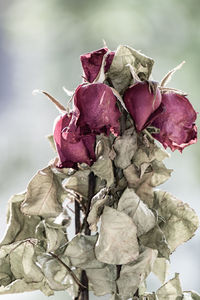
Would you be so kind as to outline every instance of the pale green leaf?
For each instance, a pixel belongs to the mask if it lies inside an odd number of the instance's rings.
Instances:
[[[13,243],[14,241],[18,241],[26,239],[31,237],[35,238],[35,228],[40,221],[40,217],[36,216],[27,216],[22,213],[20,208],[22,203],[25,198],[26,193],[21,193],[23,194],[18,194],[11,197],[9,201],[8,216],[8,223],[6,232],[3,239],[0,244],[0,245],[4,245]]]
[[[119,294],[123,299],[127,299],[133,297],[133,296],[137,290],[140,284],[144,281],[151,271],[153,267],[153,265],[157,256],[157,251],[149,248],[144,248],[142,252],[140,254],[136,261],[133,262],[122,266],[119,279],[117,280],[117,284],[119,292]]]
[[[116,292],[116,286],[117,270],[115,265],[106,265],[104,268],[100,269],[87,269],[86,272],[87,275],[89,280],[89,286],[91,290],[93,290],[95,295],[98,296],[102,296],[107,294],[111,294]]]
[[[108,187],[112,185],[113,184],[115,179],[114,180],[113,166],[112,162],[109,156],[111,150],[110,147],[110,143],[109,138],[103,135],[99,135],[101,136],[97,136],[97,143],[95,151],[97,159],[93,164],[91,167],[91,171],[93,171],[95,175],[101,178],[102,179],[106,180],[107,184]]]
[[[137,231],[136,227],[131,218],[124,213],[116,210],[112,208],[105,206],[103,213],[101,216],[101,224],[99,237],[96,244],[95,249],[95,253],[98,260],[110,264],[126,264],[133,261],[138,257],[139,253],[137,238]]]
[[[78,234],[69,242],[65,251],[64,255],[66,255],[70,260],[72,265],[76,267],[78,267],[82,269],[96,269],[104,267],[104,263],[98,261],[95,256],[94,250],[95,244],[97,240],[97,235],[93,236],[88,236],[80,234]]]
[[[145,233],[146,233],[154,227],[156,223],[155,217],[153,213],[143,202],[137,195],[134,191],[133,189],[127,188],[126,189],[119,200],[118,207],[118,211],[120,211],[125,213],[132,218],[133,221],[137,228],[137,235],[139,236]]]
[[[169,265],[169,261],[164,258],[160,257],[159,257],[155,260],[154,265],[152,271],[159,279],[162,282],[160,283],[164,283],[167,277],[168,273]]]
[[[134,127],[131,127],[124,132],[123,135],[116,138],[114,143],[113,146],[116,155],[114,159],[115,166],[120,168],[123,169],[127,168],[131,163],[131,161],[137,148],[137,135],[135,130]]]
[[[33,178],[30,182],[27,188],[27,193],[24,201],[21,206],[21,209],[24,214],[31,215],[36,215],[44,217],[54,217],[58,215],[62,210],[59,194],[59,190],[62,186],[59,186],[57,181],[56,176],[52,171],[50,166],[38,172]]]
[[[158,209],[158,213],[165,221],[160,224],[160,227],[164,233],[167,241],[169,245],[172,252],[176,249],[176,247],[190,239],[193,236],[199,225],[199,221],[197,216],[194,210],[186,203],[184,203],[173,196],[169,193],[163,191],[157,190],[159,191],[155,191],[155,200],[157,204],[156,208]]]
[[[156,294],[158,298],[158,300],[181,300],[182,298],[182,290],[180,281],[178,272],[176,273],[174,278],[170,280],[161,287],[156,291]]]

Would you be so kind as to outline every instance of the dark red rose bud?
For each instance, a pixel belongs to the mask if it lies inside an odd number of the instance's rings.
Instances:
[[[158,88],[155,87],[155,91],[152,90],[149,82],[144,81],[142,82],[138,82],[136,83],[125,91],[124,96],[124,102],[127,109],[130,114],[134,120],[135,121],[135,125],[138,131],[140,131],[144,129],[145,124],[152,113],[160,106],[161,102],[161,94]]]
[[[103,48],[98,50],[97,50],[90,53],[84,54],[80,56],[81,61],[85,76],[86,79],[91,83],[95,80],[100,71],[103,60],[104,55],[109,51],[108,48]],[[109,52],[107,56],[105,61],[105,65],[104,69],[105,73],[109,70],[111,64],[114,57],[115,52]]]
[[[159,133],[153,135],[158,141],[162,143],[165,148],[170,147],[172,151],[177,149],[181,152],[186,146],[196,143],[197,139],[197,129],[194,123],[196,119],[197,114],[188,99],[184,96],[173,92],[169,92],[162,95],[162,112],[154,120],[151,125],[161,130]]]
[[[95,134],[105,133],[107,136],[111,132],[116,135],[120,135],[120,125],[119,120],[120,116],[120,112],[117,106],[117,99],[113,93],[112,89],[108,86],[99,82],[94,84],[89,84],[81,85],[76,89],[74,97],[75,115],[77,119],[76,123],[81,129],[82,134],[94,133]]]
[[[60,162],[58,166],[59,168],[68,167],[76,167],[78,163],[85,163],[91,165],[95,160],[95,154],[94,150],[96,137],[93,135],[80,136],[80,128],[75,127],[71,121],[72,117],[72,113],[69,115],[65,115],[56,120],[54,132],[54,138]]]

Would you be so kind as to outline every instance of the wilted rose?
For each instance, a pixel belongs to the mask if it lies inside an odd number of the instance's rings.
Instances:
[[[57,150],[59,157],[59,163],[58,167],[62,168],[64,167],[68,168],[72,167],[76,167],[77,163],[85,163],[91,165],[95,160],[95,154],[94,150],[95,146],[95,141],[96,139],[94,135],[88,135],[82,136],[80,133],[80,127],[76,127],[72,121],[73,114],[71,112],[69,115],[67,114],[58,118],[55,123],[54,134],[54,138],[56,145]]]
[[[150,83],[146,81],[142,81],[144,82],[138,82],[136,83],[125,91],[123,99],[126,107],[128,111],[134,120],[135,121],[135,125],[138,131],[140,131],[144,129],[145,124],[153,112],[155,112],[158,107],[160,106],[161,102],[161,94],[158,88],[154,85],[156,91],[152,91]]]
[[[112,89],[108,86],[104,84],[100,83],[95,83],[93,84],[85,84],[81,85],[77,88],[75,92],[74,99],[76,122],[77,126],[81,128],[81,133],[84,134],[93,133],[97,134],[104,133],[108,136],[111,131],[115,135],[120,135],[120,125],[119,120],[120,116],[120,112],[117,105],[117,99],[113,93]]]
[[[104,55],[110,50],[107,48],[101,48],[101,49],[88,53],[84,54],[80,56],[81,61],[85,76],[88,82],[92,83],[95,80],[99,73],[103,60]],[[104,70],[105,74],[109,69],[111,64],[114,57],[115,52],[112,52],[112,51],[107,54],[105,62]]]
[[[159,129],[161,131],[157,134],[154,134],[154,136],[158,141],[162,143],[165,148],[170,147],[172,151],[177,149],[181,152],[187,146],[196,143],[197,139],[197,129],[194,123],[196,119],[197,114],[189,101],[185,96],[173,92],[169,92],[162,95],[162,101],[161,108],[162,106],[162,111],[154,120],[151,125]]]

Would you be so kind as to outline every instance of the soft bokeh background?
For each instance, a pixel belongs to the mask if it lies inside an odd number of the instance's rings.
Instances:
[[[20,192],[26,188],[27,183],[37,170],[45,166],[54,154],[44,136],[52,131],[52,125],[57,112],[54,106],[42,95],[32,96],[32,90],[38,88],[49,92],[65,104],[68,99],[62,89],[63,85],[72,90],[81,82],[81,71],[79,59],[80,54],[102,47],[102,39],[105,39],[110,49],[114,50],[120,44],[127,44],[155,59],[153,74],[154,79],[159,81],[167,71],[184,60],[187,62],[181,70],[177,72],[169,85],[183,90],[189,94],[189,98],[196,110],[200,111],[199,91],[200,63],[200,0],[125,0],[121,1],[115,0],[42,0],[0,0],[0,172],[0,209],[1,225],[0,235],[2,238],[6,225],[6,208],[8,198],[14,193]],[[200,179],[200,154],[199,143],[185,149],[182,155],[175,152],[166,162],[167,166],[174,169],[172,177],[163,187],[184,201],[189,203],[200,216]],[[194,289],[200,292],[200,230],[193,239],[178,248],[171,258],[170,276],[179,271],[184,291]],[[28,294],[0,296],[4,299],[46,299],[40,292],[32,292]],[[153,290],[159,286],[159,282],[153,275],[148,281],[149,290]],[[67,292],[58,292],[50,299],[68,299]]]

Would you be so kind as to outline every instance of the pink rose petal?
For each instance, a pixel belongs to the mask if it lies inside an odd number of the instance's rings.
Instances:
[[[124,102],[127,109],[130,114],[134,120],[135,121],[135,125],[138,131],[144,130],[144,126],[147,121],[152,113],[156,111],[156,109],[160,106],[161,100],[161,96],[160,92],[158,88],[156,90],[156,95],[151,91],[149,87],[149,83],[146,81],[142,81],[144,82],[138,82],[136,83],[125,91],[124,96]]]
[[[173,92],[169,92],[162,95],[162,105],[163,110],[154,120],[151,125],[161,130],[158,134],[154,134],[154,136],[158,141],[162,143],[165,148],[170,147],[172,151],[177,149],[181,152],[186,146],[196,143],[197,139],[197,128],[194,123],[196,119],[197,114],[189,101],[185,96],[177,94]]]

